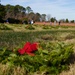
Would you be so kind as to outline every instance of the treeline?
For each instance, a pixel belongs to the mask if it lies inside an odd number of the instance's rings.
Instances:
[[[57,21],[58,22],[55,17],[51,17],[51,15],[49,14],[41,14],[37,12],[38,13],[34,13],[30,6],[24,7],[19,5],[15,5],[15,6],[9,4],[5,5],[1,5],[0,3],[0,22],[4,23],[2,22],[16,23],[27,23],[31,20],[35,21],[33,22],[47,21],[51,21],[52,22]],[[63,22],[67,22],[68,23],[69,22],[74,23],[74,20],[70,21],[67,19],[66,20],[62,19],[59,21]]]
[[[30,21],[28,20],[40,21],[41,18],[44,18],[41,20],[45,21],[45,17],[41,17],[46,15],[42,14],[42,15],[39,13],[34,13],[32,9],[30,8],[32,7],[27,6],[26,8],[22,6],[18,5],[16,5],[14,6],[9,4],[7,5],[3,6],[5,5],[0,5],[0,22],[4,22],[8,20],[10,23],[20,23],[28,21],[26,22]]]

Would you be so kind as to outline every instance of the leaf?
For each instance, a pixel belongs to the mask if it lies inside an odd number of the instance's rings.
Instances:
[[[9,57],[17,57],[17,55],[13,53],[9,55],[11,56]]]
[[[39,69],[41,72],[44,71],[46,71],[47,67],[47,65],[42,65],[44,66],[40,66]]]
[[[45,54],[49,54],[49,51],[47,50],[43,50],[41,51]]]

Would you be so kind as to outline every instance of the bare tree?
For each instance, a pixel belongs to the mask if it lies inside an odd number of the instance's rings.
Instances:
[[[50,13],[49,15],[48,13],[47,15],[46,18],[47,16],[47,21],[50,21],[51,17]]]

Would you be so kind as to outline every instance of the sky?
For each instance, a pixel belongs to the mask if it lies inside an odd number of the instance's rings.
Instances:
[[[72,0],[1,0],[1,4],[6,5],[8,4],[13,5],[17,5],[17,4],[22,6],[26,8],[28,6],[30,6],[33,11],[33,12],[37,13],[37,12],[41,14],[46,14],[46,15],[50,14],[52,18],[53,17],[54,17],[58,20],[63,19],[75,20],[75,0],[70,1]]]

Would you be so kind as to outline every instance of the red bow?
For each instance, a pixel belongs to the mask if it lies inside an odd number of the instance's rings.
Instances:
[[[38,47],[38,43],[32,43],[32,44],[29,42],[27,42],[22,49],[19,49],[18,51],[21,55],[26,53],[32,56],[36,55],[32,53],[37,50],[38,50],[37,47]]]

